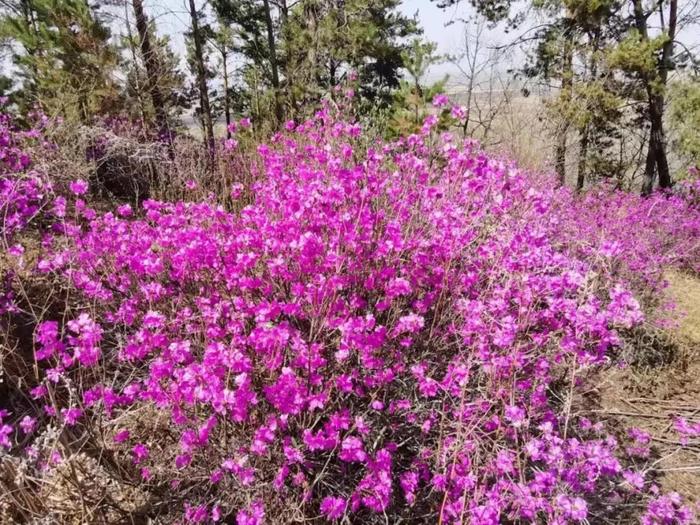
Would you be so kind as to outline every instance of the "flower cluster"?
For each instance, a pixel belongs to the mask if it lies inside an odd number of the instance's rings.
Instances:
[[[436,134],[429,120],[421,133],[389,143],[375,143],[360,154],[359,126],[337,120],[324,108],[312,120],[291,126],[258,148],[262,167],[250,189],[254,201],[234,213],[214,204],[146,201],[137,213],[83,213],[38,264],[42,271],[64,279],[87,304],[66,322],[51,319],[37,326],[35,354],[44,375],[32,393],[48,414],[73,427],[93,415],[112,423],[116,452],[137,466],[144,481],[167,483],[187,501],[182,509],[186,522],[207,522],[234,516],[238,524],[262,524],[282,502],[294,501],[309,515],[335,521],[347,516],[365,522],[388,513],[405,516],[419,505],[428,522],[486,524],[509,522],[579,523],[605,512],[606,502],[637,501],[645,487],[624,465],[625,449],[599,425],[571,415],[555,393],[562,383],[575,387],[620,339],[618,331],[638,324],[643,316],[636,292],[660,276],[661,264],[698,265],[698,243],[685,245],[700,229],[700,214],[680,197],[640,198],[608,191],[580,199],[483,152],[474,142]],[[672,496],[654,498],[644,518],[649,523],[691,522],[690,511]],[[168,430],[154,435],[139,427],[137,414],[151,410],[168,417]],[[72,189],[77,197],[85,189],[79,182]]]
[[[7,113],[0,113],[0,226],[6,242],[29,223],[39,212],[46,203],[52,189],[48,179],[32,169],[32,161],[28,145],[41,139],[41,126],[25,131],[18,127],[12,115]]]

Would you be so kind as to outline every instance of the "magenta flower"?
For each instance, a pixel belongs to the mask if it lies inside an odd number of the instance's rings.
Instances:
[[[341,444],[341,450],[339,456],[340,459],[347,462],[363,462],[366,460],[367,456],[365,452],[362,440],[356,437],[351,436],[344,439]]]
[[[79,196],[87,193],[88,187],[88,183],[80,178],[69,183],[69,188],[71,192],[75,195]]]
[[[237,525],[263,525],[265,516],[265,511],[263,503],[259,500],[253,502],[247,509],[241,510],[236,514],[236,521]]]
[[[505,417],[513,426],[517,428],[522,426],[525,419],[525,411],[520,407],[512,405],[507,405],[504,412]]]
[[[32,416],[25,415],[20,422],[19,426],[25,435],[29,435],[33,433],[37,426],[37,422],[36,418],[30,417]]]
[[[61,410],[61,414],[66,425],[70,426],[74,426],[82,415],[82,411],[77,408],[74,407],[70,408]]]
[[[435,107],[441,108],[449,104],[449,99],[447,95],[445,94],[439,94],[434,96],[432,103]]]
[[[127,429],[123,429],[115,434],[113,438],[113,441],[118,444],[122,443],[129,439],[130,435],[130,431]]]
[[[347,504],[347,500],[340,497],[327,496],[323,498],[320,506],[320,510],[323,516],[330,520],[337,520],[343,517]]]
[[[142,443],[137,443],[132,449],[133,462],[137,465],[141,463],[148,458],[149,454],[148,448]]]

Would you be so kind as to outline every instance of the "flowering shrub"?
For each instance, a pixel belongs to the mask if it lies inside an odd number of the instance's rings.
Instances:
[[[557,216],[561,222],[557,231],[559,242],[568,245],[576,257],[593,262],[600,271],[622,276],[634,291],[647,297],[655,294],[663,283],[661,278],[663,270],[670,267],[682,268],[693,273],[700,273],[700,226],[695,192],[700,188],[700,182],[680,184],[675,194],[670,195],[659,192],[645,199],[633,194],[602,187],[595,188],[578,199],[572,192],[559,191],[553,198],[561,209]]]
[[[2,231],[6,240],[10,240],[16,233],[26,226],[38,213],[45,204],[52,188],[48,180],[42,175],[31,169],[31,156],[27,146],[29,142],[41,139],[41,126],[25,131],[17,127],[12,115],[7,113],[0,113],[0,218]]]
[[[50,201],[52,186],[47,178],[33,169],[30,150],[33,142],[43,143],[42,130],[47,121],[45,117],[39,118],[34,128],[26,131],[17,126],[13,115],[6,113],[0,113],[0,228],[3,252],[9,257],[21,260],[24,250],[22,246],[13,244],[13,239],[33,221],[38,218],[41,212]],[[15,298],[11,283],[14,277],[12,267],[3,263],[0,267],[0,315],[17,310]],[[6,101],[0,99],[0,109]]]
[[[76,215],[37,266],[42,273],[62,279],[80,298],[64,319],[45,319],[35,330],[35,355],[40,373],[29,392],[41,411],[33,414],[1,414],[0,446],[28,457],[39,472],[61,463],[59,431],[54,439],[29,440],[48,425],[81,438],[125,464],[131,481],[169,500],[186,522],[287,523],[310,517],[334,522],[349,516],[354,521],[495,524],[505,522],[579,523],[599,521],[622,505],[650,499],[643,523],[690,523],[693,513],[674,495],[656,495],[656,487],[632,461],[645,445],[635,433],[624,443],[570,409],[575,390],[619,339],[618,330],[639,324],[644,314],[634,293],[660,278],[661,263],[697,267],[699,214],[682,199],[659,196],[649,200],[612,193],[578,199],[481,152],[476,144],[432,131],[437,119],[428,119],[421,133],[359,151],[360,126],[336,120],[327,109],[310,121],[288,128],[258,149],[263,166],[249,189],[253,201],[233,214],[214,204],[146,201],[138,214],[122,206],[117,213],[98,214],[82,201],[83,184],[72,185]]]

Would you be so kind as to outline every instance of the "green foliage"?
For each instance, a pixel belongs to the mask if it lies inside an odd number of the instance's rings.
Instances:
[[[619,41],[616,46],[611,47],[608,58],[611,67],[616,68],[628,73],[645,74],[649,75],[654,73],[657,67],[658,60],[657,56],[667,39],[666,35],[662,34],[653,39],[644,40],[637,29],[633,28]]]
[[[442,59],[435,54],[436,44],[429,42],[425,42],[419,39],[413,39],[408,47],[402,54],[402,60],[409,78],[400,81],[400,88],[394,93],[391,105],[387,113],[383,115],[386,119],[386,127],[383,133],[389,137],[405,136],[418,131],[429,114],[435,111],[431,104],[434,96],[443,93],[448,77],[442,79],[429,85],[424,85],[424,79],[431,65],[438,62]],[[448,121],[448,116],[446,111],[445,114],[440,114],[441,121],[439,127],[446,128]]]
[[[268,127],[262,123],[270,123],[275,119],[274,110],[273,77],[271,63],[271,57],[267,34],[264,4],[259,0],[212,0],[211,5],[217,19],[217,25],[214,38],[218,46],[223,46],[243,59],[243,64],[237,67],[238,76],[229,86],[230,107],[236,112],[251,116],[258,132]],[[280,23],[277,28],[276,38],[279,39],[283,30]],[[224,107],[223,97],[219,97],[218,107]]]
[[[690,78],[672,84],[669,91],[670,110],[669,114],[670,126],[672,133],[672,139],[675,146],[682,159],[684,164],[681,174],[686,174],[689,167],[700,167],[700,78]]]
[[[284,45],[289,47],[291,63],[286,66],[295,68],[306,92],[301,96],[316,98],[322,93],[332,91],[350,70],[358,72],[360,83],[360,94],[370,99],[390,100],[392,90],[399,87],[400,76],[399,71],[403,65],[403,56],[407,46],[402,40],[420,32],[416,21],[397,12],[400,0],[349,0],[342,2],[327,0],[301,0],[291,12],[289,29],[286,33]]]
[[[180,63],[179,56],[171,49],[169,36],[157,36],[155,25],[151,22],[148,28],[154,61],[157,66],[157,74],[154,80],[157,84],[160,92],[164,95],[166,113],[174,120],[190,103],[186,94],[186,76],[180,69]],[[147,122],[154,121],[155,109],[146,93],[149,79],[139,48],[139,37],[133,33],[122,38],[121,47],[128,51],[125,58],[121,61],[120,65],[126,76],[123,89],[123,99],[124,112],[133,118],[142,118]]]
[[[300,0],[296,2],[274,2],[278,9],[272,9],[275,42],[280,80],[280,93],[287,117],[302,117],[327,96],[335,96],[337,87],[347,80],[348,73],[352,71],[358,75],[357,94],[370,103],[361,104],[368,110],[374,104],[386,106],[392,101],[393,92],[400,86],[400,71],[407,46],[406,39],[420,32],[416,21],[397,12],[400,0]],[[213,0],[212,7],[222,23],[233,29],[235,42],[233,49],[244,58],[244,63],[240,70],[238,93],[244,100],[238,104],[240,108],[247,108],[259,124],[274,118],[275,102],[272,63],[266,25],[266,11],[262,1],[256,0]]]
[[[114,47],[109,43],[110,32],[85,0],[24,0],[6,14],[0,22],[0,35],[19,44],[21,51],[14,55],[13,60],[22,77],[24,98],[23,105],[27,106],[38,102],[49,114],[61,114],[64,118],[87,121],[114,103],[118,95],[113,73],[117,63],[117,57]]]

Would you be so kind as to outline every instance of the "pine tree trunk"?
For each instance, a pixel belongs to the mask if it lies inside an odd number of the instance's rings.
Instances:
[[[29,64],[30,64],[31,75],[28,89],[33,98],[37,99],[38,74],[38,70],[36,60],[34,59],[37,54],[39,54],[38,43],[36,48],[25,44],[25,50],[28,56],[32,58]],[[38,36],[38,31],[34,17],[33,5],[30,0],[22,0],[20,3],[20,8],[24,17],[27,31],[32,33],[37,42],[39,42]]]
[[[581,191],[584,187],[586,170],[587,168],[587,159],[590,134],[590,125],[586,125],[583,129],[579,144],[579,160],[577,174],[577,183],[576,185],[577,191]]]
[[[158,77],[159,76],[157,58],[151,45],[147,18],[144,11],[142,0],[132,0],[132,4],[136,20],[137,31],[139,35],[140,47],[146,71],[148,89],[153,106],[155,115],[156,123],[159,133],[163,134],[167,134],[168,129],[167,114],[165,108],[165,102],[159,86]]]
[[[280,84],[276,48],[274,29],[269,0],[263,0],[267,33],[269,53],[269,57],[272,75],[272,82],[274,91],[275,109],[275,113],[278,124],[281,124],[284,118],[284,114],[280,96]]]
[[[663,121],[665,101],[662,91],[666,84],[672,59],[677,20],[677,0],[671,0],[669,13],[668,38],[662,49],[662,56],[656,71],[652,72],[645,72],[642,77],[644,82],[648,100],[648,116],[651,127],[642,190],[642,194],[650,194],[653,190],[656,174],[659,178],[659,187],[664,188],[670,188],[672,183],[666,151],[666,142]],[[635,23],[643,41],[649,41],[647,21],[648,17],[643,8],[642,0],[633,0],[633,7]],[[663,3],[658,7],[663,10]]]
[[[292,118],[296,118],[297,108],[294,80],[294,68],[290,42],[291,38],[289,26],[289,9],[286,0],[280,0],[280,7],[281,23],[282,27],[280,33],[288,40],[285,49],[285,75],[288,101],[291,108],[291,114]]]
[[[224,107],[226,123],[226,128],[227,138],[230,139],[231,137],[230,125],[231,123],[231,116],[229,94],[229,81],[228,72],[227,57],[226,50],[223,48],[221,52],[222,56],[223,76],[224,90]]]
[[[561,87],[561,100],[567,108],[572,96],[573,82],[573,55],[570,37],[567,35],[564,45]],[[567,135],[570,124],[565,117],[559,127],[555,155],[555,170],[557,174],[558,183],[561,187],[565,184],[566,176],[566,167]]]
[[[201,37],[198,18],[194,0],[189,0],[190,13],[192,28],[192,36],[194,44],[194,57],[197,69],[197,77],[199,90],[201,110],[206,142],[211,156],[215,145],[214,140],[213,126],[206,77],[206,70],[204,62]]]

